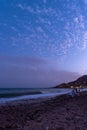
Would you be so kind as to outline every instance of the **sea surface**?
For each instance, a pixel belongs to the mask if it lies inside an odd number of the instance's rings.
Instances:
[[[64,94],[72,92],[71,91],[71,89],[64,89],[56,88],[58,89],[54,88],[0,88],[0,103],[4,103],[8,101],[18,100],[29,99],[45,98],[50,97],[54,97],[55,96]]]

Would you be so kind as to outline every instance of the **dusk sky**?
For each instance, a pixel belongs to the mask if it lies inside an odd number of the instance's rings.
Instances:
[[[0,0],[0,87],[48,87],[57,85],[64,82],[68,82],[76,79],[80,76],[87,73],[87,0]]]

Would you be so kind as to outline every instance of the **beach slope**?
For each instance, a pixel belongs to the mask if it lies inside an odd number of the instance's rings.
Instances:
[[[76,96],[72,98],[72,97],[68,95],[64,95],[49,99],[41,101],[40,99],[34,102],[31,102],[31,103],[27,100],[19,102],[8,103],[0,106],[0,130],[87,130],[87,92],[84,92],[79,95],[81,96]]]

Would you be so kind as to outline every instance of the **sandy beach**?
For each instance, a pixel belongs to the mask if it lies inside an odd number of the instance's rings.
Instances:
[[[81,96],[76,96],[72,98],[72,97],[68,95],[64,95],[57,97],[45,100],[44,99],[42,100],[39,99],[32,102],[28,101],[28,100],[13,102],[2,105],[0,105],[0,130],[87,130],[87,92],[84,92],[79,95]]]

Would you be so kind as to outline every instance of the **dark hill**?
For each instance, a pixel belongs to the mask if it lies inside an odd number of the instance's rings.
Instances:
[[[63,83],[59,85],[55,86],[55,88],[71,88],[73,86],[74,87],[78,87],[76,86],[81,87],[87,87],[87,75],[84,75],[80,77],[76,80],[68,83]]]
[[[87,75],[85,75],[81,76],[81,77],[77,79],[77,82],[83,83],[87,83]]]

